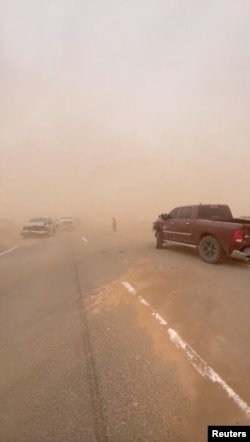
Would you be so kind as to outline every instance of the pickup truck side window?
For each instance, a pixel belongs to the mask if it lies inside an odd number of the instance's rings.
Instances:
[[[201,205],[199,209],[199,213],[198,218],[201,219],[220,219],[231,220],[232,218],[232,214],[228,206],[222,205]]]
[[[179,214],[180,208],[176,208],[174,209],[168,214],[167,219],[177,219]]]
[[[189,218],[187,219],[191,218],[192,214],[192,207],[182,207],[180,210],[179,218]]]

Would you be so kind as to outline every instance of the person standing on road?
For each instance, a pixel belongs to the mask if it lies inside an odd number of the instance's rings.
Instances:
[[[112,228],[113,232],[116,232],[117,230],[117,223],[115,218],[113,216],[112,218]]]

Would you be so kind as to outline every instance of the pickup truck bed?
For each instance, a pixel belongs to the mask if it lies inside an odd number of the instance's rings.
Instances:
[[[202,204],[198,205],[177,207],[168,214],[161,214],[153,224],[153,229],[155,232],[157,248],[162,248],[164,243],[173,243],[187,246],[197,248],[201,257],[205,262],[214,264],[218,263],[225,257],[231,257],[248,261],[250,257],[250,220],[238,218],[233,218],[230,208],[226,205],[217,205],[211,204],[205,205]]]

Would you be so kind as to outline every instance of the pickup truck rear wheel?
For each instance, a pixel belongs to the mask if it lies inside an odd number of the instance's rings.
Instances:
[[[201,239],[199,246],[199,253],[202,260],[206,262],[211,264],[215,264],[219,263],[222,259],[224,254],[222,249],[219,243],[214,237],[209,235]]]
[[[163,235],[161,231],[157,231],[156,234],[156,248],[158,249],[162,249],[163,247]]]

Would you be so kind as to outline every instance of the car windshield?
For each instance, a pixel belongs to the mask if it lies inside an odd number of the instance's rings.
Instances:
[[[44,222],[45,220],[46,219],[42,217],[39,217],[37,218],[30,219],[29,223],[30,222]]]

